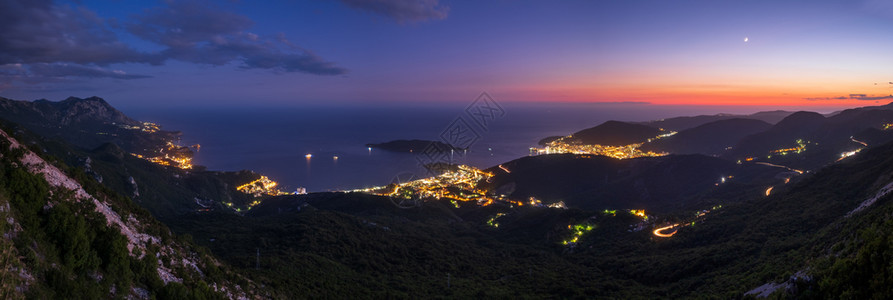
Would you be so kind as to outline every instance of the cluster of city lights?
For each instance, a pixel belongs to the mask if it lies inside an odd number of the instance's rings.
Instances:
[[[530,148],[530,155],[553,154],[566,154],[564,153],[579,154],[600,155],[620,159],[627,159],[641,157],[651,157],[664,156],[668,154],[663,152],[659,153],[650,151],[643,151],[639,149],[644,143],[637,143],[621,146],[616,146],[592,144],[583,144],[571,135],[559,138],[550,142],[543,148]],[[646,142],[650,142],[676,134],[675,130],[667,133],[659,135],[653,138],[649,138]]]
[[[287,194],[277,189],[278,183],[270,179],[266,176],[261,175],[260,178],[239,186],[236,189],[241,192],[258,197],[265,195],[269,195],[271,196]],[[254,206],[253,204],[248,206]]]
[[[132,153],[130,154],[138,158],[144,159],[159,165],[176,167],[182,169],[192,169],[193,167],[191,153],[187,147],[178,146],[168,141],[165,146],[158,151],[160,155],[156,156],[145,156],[140,154]]]

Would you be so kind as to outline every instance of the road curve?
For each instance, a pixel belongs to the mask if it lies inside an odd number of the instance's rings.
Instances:
[[[679,223],[667,226],[655,229],[653,232],[654,235],[660,237],[670,237],[674,235],[678,230],[674,230],[670,233],[664,233],[662,232],[674,228],[680,225],[678,224]]]

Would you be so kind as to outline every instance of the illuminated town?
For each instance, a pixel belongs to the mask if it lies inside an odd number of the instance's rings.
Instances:
[[[134,156],[151,162],[159,165],[175,167],[180,169],[189,170],[193,168],[192,160],[193,154],[190,148],[194,149],[198,151],[202,145],[196,144],[189,146],[180,146],[175,144],[171,141],[166,141],[164,145],[158,149],[153,151],[153,155],[146,155],[135,153],[130,154]],[[270,179],[266,176],[261,175],[259,178],[236,187],[238,191],[252,196],[258,198],[247,204],[247,207],[236,207],[233,203],[223,203],[227,206],[240,213],[243,208],[250,209],[262,203],[260,197],[269,196],[274,196],[288,194],[277,189],[278,183]],[[160,131],[160,126],[154,123],[148,122],[143,122],[140,126],[125,125],[121,124],[117,125],[120,128],[128,130],[137,130],[149,134],[155,134]],[[296,193],[306,193],[306,190],[300,187]]]
[[[131,153],[131,155],[138,157],[163,166],[170,166],[186,170],[192,169],[192,151],[189,151],[189,147],[177,146],[170,142],[167,142],[164,147],[156,151],[163,155],[153,156],[145,156],[141,154]]]
[[[154,133],[160,131],[160,126],[155,123],[149,122],[142,122],[140,126],[129,125],[123,124],[115,124],[120,128],[130,130],[137,130],[148,133]]]
[[[241,192],[251,195],[255,197],[260,197],[266,195],[272,196],[288,194],[277,189],[278,183],[270,179],[266,176],[261,175],[260,178],[250,182],[237,187],[236,189]]]
[[[386,186],[349,190],[343,192],[360,192],[400,199],[431,200],[449,200],[456,208],[460,207],[460,203],[469,203],[480,206],[487,206],[497,202],[506,204],[512,207],[529,205],[535,207],[543,207],[561,209],[567,209],[566,205],[561,201],[545,204],[540,200],[531,196],[527,201],[515,200],[507,198],[503,195],[494,195],[479,185],[484,182],[489,182],[494,175],[477,168],[465,165],[455,165],[440,175],[401,183],[393,183]]]
[[[163,166],[171,166],[183,169],[192,169],[193,166],[192,161],[192,153],[188,147],[180,146],[176,145],[169,141],[168,141],[165,146],[157,151],[159,155],[155,156],[146,156],[139,154],[131,153],[131,155],[138,157]]]
[[[530,148],[531,155],[572,153],[573,154],[586,154],[606,156],[618,159],[625,159],[641,157],[649,157],[664,156],[669,153],[658,153],[650,151],[643,151],[638,149],[645,143],[638,143],[621,146],[595,145],[587,145],[582,143],[571,135],[562,137],[550,142],[543,148]],[[678,133],[674,131],[659,135],[653,138],[649,138],[646,142],[651,142],[655,140],[668,137]]]
[[[366,189],[360,191],[384,196],[408,199],[445,199],[456,201],[456,204],[463,202],[472,202],[482,206],[490,205],[495,201],[509,201],[498,197],[488,196],[487,191],[479,187],[479,183],[489,180],[494,175],[476,168],[464,165],[458,165],[437,176],[415,180],[403,183],[393,183],[385,187]]]
[[[155,150],[151,150],[152,154],[147,154],[131,153],[133,156],[144,159],[162,166],[171,166],[182,169],[193,169],[192,159],[193,153],[187,147],[176,145],[171,141],[166,141],[164,145]],[[129,130],[134,130],[149,134],[154,134],[160,131],[160,126],[155,123],[149,122],[142,122],[140,126],[121,124],[115,124],[119,128]],[[197,144],[191,147],[198,149],[201,146]],[[101,132],[97,134],[107,134]]]

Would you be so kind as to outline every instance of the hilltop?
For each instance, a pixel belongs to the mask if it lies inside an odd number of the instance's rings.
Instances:
[[[573,139],[583,144],[607,145],[612,146],[622,146],[637,143],[641,143],[662,133],[660,129],[654,127],[643,125],[617,121],[607,121],[597,126],[581,130],[573,133]]]

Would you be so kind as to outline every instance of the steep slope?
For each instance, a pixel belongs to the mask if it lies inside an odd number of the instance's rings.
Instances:
[[[889,227],[893,205],[893,143],[866,149],[849,161],[835,164],[787,184],[776,182],[770,196],[747,197],[744,201],[725,202],[722,208],[711,211],[704,217],[681,228],[672,237],[656,240],[656,245],[640,244],[624,241],[617,247],[585,243],[579,246],[593,246],[579,254],[581,263],[588,261],[614,277],[629,278],[644,284],[664,287],[655,293],[661,297],[678,298],[714,296],[721,298],[738,298],[752,290],[754,294],[825,299],[885,297],[893,278],[887,270],[893,265],[893,252],[888,244],[893,235]]]
[[[615,121],[607,121],[597,126],[579,131],[573,134],[573,138],[579,141],[583,144],[620,146],[644,142],[663,133],[660,129],[644,125]]]
[[[740,140],[746,136],[764,131],[771,127],[770,124],[759,120],[736,118],[711,122],[689,129],[683,130],[672,136],[656,140],[652,142],[644,144],[641,149],[645,151],[664,152],[676,154],[694,154],[717,155],[723,153],[728,147],[732,147]]]
[[[881,229],[889,220],[893,207],[891,200],[890,187],[893,182],[893,143],[870,148],[858,154],[851,160],[829,166],[805,180],[784,188],[773,196],[758,199],[723,211],[716,223],[692,234],[702,235],[706,238],[734,239],[738,236],[747,236],[757,232],[759,239],[754,241],[765,245],[760,255],[775,256],[779,263],[788,264],[788,274],[804,271],[800,275],[769,278],[763,280],[785,282],[777,292],[781,294],[794,292],[818,294],[820,298],[840,298],[849,295],[862,295],[855,298],[868,298],[873,293],[883,294],[888,289],[872,285],[879,282],[893,282],[893,277],[886,272],[864,273],[865,268],[857,267],[860,250],[871,249],[874,238],[892,234],[889,230]],[[871,263],[879,265],[893,266],[893,261],[885,260]],[[787,284],[794,288],[786,291],[783,287]],[[889,257],[890,251],[884,250],[887,254],[879,257]],[[866,289],[853,289],[861,285]],[[754,284],[750,288],[756,288],[760,284]],[[730,236],[729,231],[738,232]],[[879,251],[871,254],[877,255],[883,252]],[[860,274],[850,278],[849,274]]]
[[[244,280],[224,270],[214,259],[184,240],[177,239],[147,213],[129,202],[86,178],[76,180],[50,162],[24,147],[4,131],[0,129],[0,174],[3,178],[0,188],[0,204],[7,216],[3,239],[15,245],[13,251],[19,258],[6,263],[15,266],[18,274],[16,290],[28,297],[45,298],[67,297],[74,295],[87,298],[133,297],[137,298],[182,296],[203,297],[242,297],[256,293],[250,283],[236,284],[235,279]]]

